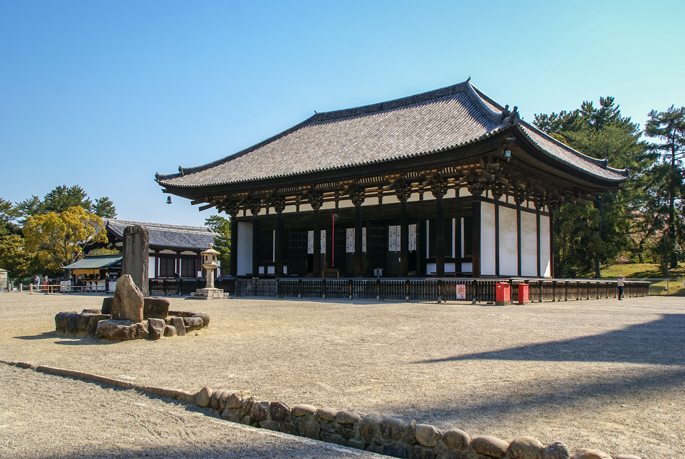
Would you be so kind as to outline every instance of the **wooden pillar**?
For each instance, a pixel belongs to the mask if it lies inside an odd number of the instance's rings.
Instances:
[[[472,275],[475,279],[481,276],[481,200],[484,189],[483,185],[479,183],[474,184],[469,186],[469,190],[472,195],[472,249],[473,253],[472,260]]]
[[[516,190],[514,194],[514,198],[516,203],[517,219],[517,274],[519,277],[522,276],[522,238],[521,205],[525,197],[525,193],[521,190]]]
[[[355,240],[354,263],[354,277],[362,277],[362,220],[362,210],[361,206],[364,201],[364,191],[356,188],[350,192],[350,196],[352,201],[355,206]]]
[[[320,209],[323,202],[322,195],[317,193],[310,196],[309,201],[314,211],[313,216],[313,271],[314,277],[319,277],[322,275],[321,256],[321,232]]]
[[[493,193],[494,201],[495,232],[495,272],[496,276],[500,276],[500,243],[499,230],[500,224],[499,205],[499,201],[500,195]]]
[[[407,277],[409,272],[409,224],[408,205],[407,201],[411,195],[411,184],[406,183],[402,183],[397,187],[396,192],[397,196],[400,201],[400,228],[401,236],[400,241],[401,245],[400,250],[400,277]]]
[[[259,221],[256,217],[256,213],[253,213],[253,225],[252,232],[253,230],[252,251],[252,277],[259,277]]]
[[[537,256],[537,278],[541,277],[541,253],[540,255],[541,247],[541,236],[540,229],[541,231],[540,212],[540,208],[537,201],[536,203],[536,234]]]
[[[230,243],[231,262],[230,267],[230,274],[237,278],[237,269],[238,255],[237,257],[238,249],[238,223],[236,219],[237,213],[230,215],[231,234]]]
[[[550,240],[549,244],[550,258],[550,273],[552,278],[555,278],[554,250],[553,226],[553,211],[552,207],[548,206],[549,214],[549,232]]]
[[[446,192],[446,183],[440,181],[436,181],[431,190],[436,200],[436,277],[444,277],[445,242],[444,235],[444,212],[443,197]]]
[[[283,248],[284,226],[283,211],[285,207],[284,200],[279,200],[274,207],[277,213],[277,224],[275,238],[275,258],[276,270],[275,274],[277,278],[284,277],[283,262]]]

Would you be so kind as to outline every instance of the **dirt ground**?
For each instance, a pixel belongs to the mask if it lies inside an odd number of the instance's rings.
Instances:
[[[572,449],[595,448],[614,454],[633,454],[646,458],[685,457],[685,302],[678,298],[641,298],[534,304],[502,307],[459,303],[414,303],[307,301],[242,298],[205,302],[172,298],[172,309],[205,312],[211,316],[210,328],[182,337],[104,344],[90,338],[61,338],[54,333],[54,316],[57,312],[99,307],[102,296],[52,295],[0,293],[0,359],[25,361],[83,371],[146,384],[196,391],[203,386],[248,390],[258,398],[370,412],[436,425],[441,428],[456,427],[474,435],[492,435],[508,440],[521,435],[534,436],[545,444],[559,439]]]

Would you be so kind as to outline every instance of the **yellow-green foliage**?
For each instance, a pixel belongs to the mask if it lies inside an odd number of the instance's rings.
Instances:
[[[31,250],[36,252],[48,262],[61,268],[76,261],[81,253],[86,243],[101,242],[106,242],[106,231],[100,217],[87,211],[77,205],[59,213],[52,212],[27,218],[23,228],[24,237],[27,245]]]

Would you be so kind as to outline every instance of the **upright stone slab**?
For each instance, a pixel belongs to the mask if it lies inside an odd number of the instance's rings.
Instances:
[[[124,274],[117,280],[116,289],[112,300],[111,313],[112,320],[129,320],[135,322],[143,322],[143,317],[144,301],[142,293],[134,283],[130,275]]]
[[[145,297],[149,296],[149,282],[148,277],[149,255],[149,233],[147,229],[139,225],[135,225],[125,228],[123,236],[123,253],[121,275],[126,274],[130,275],[136,285]]]

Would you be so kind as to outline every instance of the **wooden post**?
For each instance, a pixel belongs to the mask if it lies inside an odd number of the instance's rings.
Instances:
[[[319,193],[312,193],[309,197],[309,202],[313,209],[313,271],[314,277],[321,277],[322,273],[321,260],[321,232],[320,209],[323,203],[323,196]]]
[[[256,217],[256,213],[253,213],[253,225],[252,232],[253,230],[252,251],[252,277],[259,277],[259,221]]]
[[[472,195],[472,249],[473,253],[472,260],[472,278],[479,278],[481,275],[481,196],[485,188],[481,183],[475,183],[469,186],[469,190]]]
[[[275,256],[276,270],[275,274],[277,278],[284,276],[283,253],[284,222],[283,215],[283,211],[285,207],[285,200],[281,198],[276,201],[274,206],[277,213],[277,223],[275,239]]]
[[[436,277],[444,277],[445,242],[444,237],[444,212],[443,197],[446,193],[446,182],[436,180],[432,186],[432,193],[436,200]]]
[[[351,191],[350,196],[352,201],[355,206],[355,240],[354,263],[354,277],[362,277],[362,211],[361,207],[364,200],[364,191],[356,188]]]

